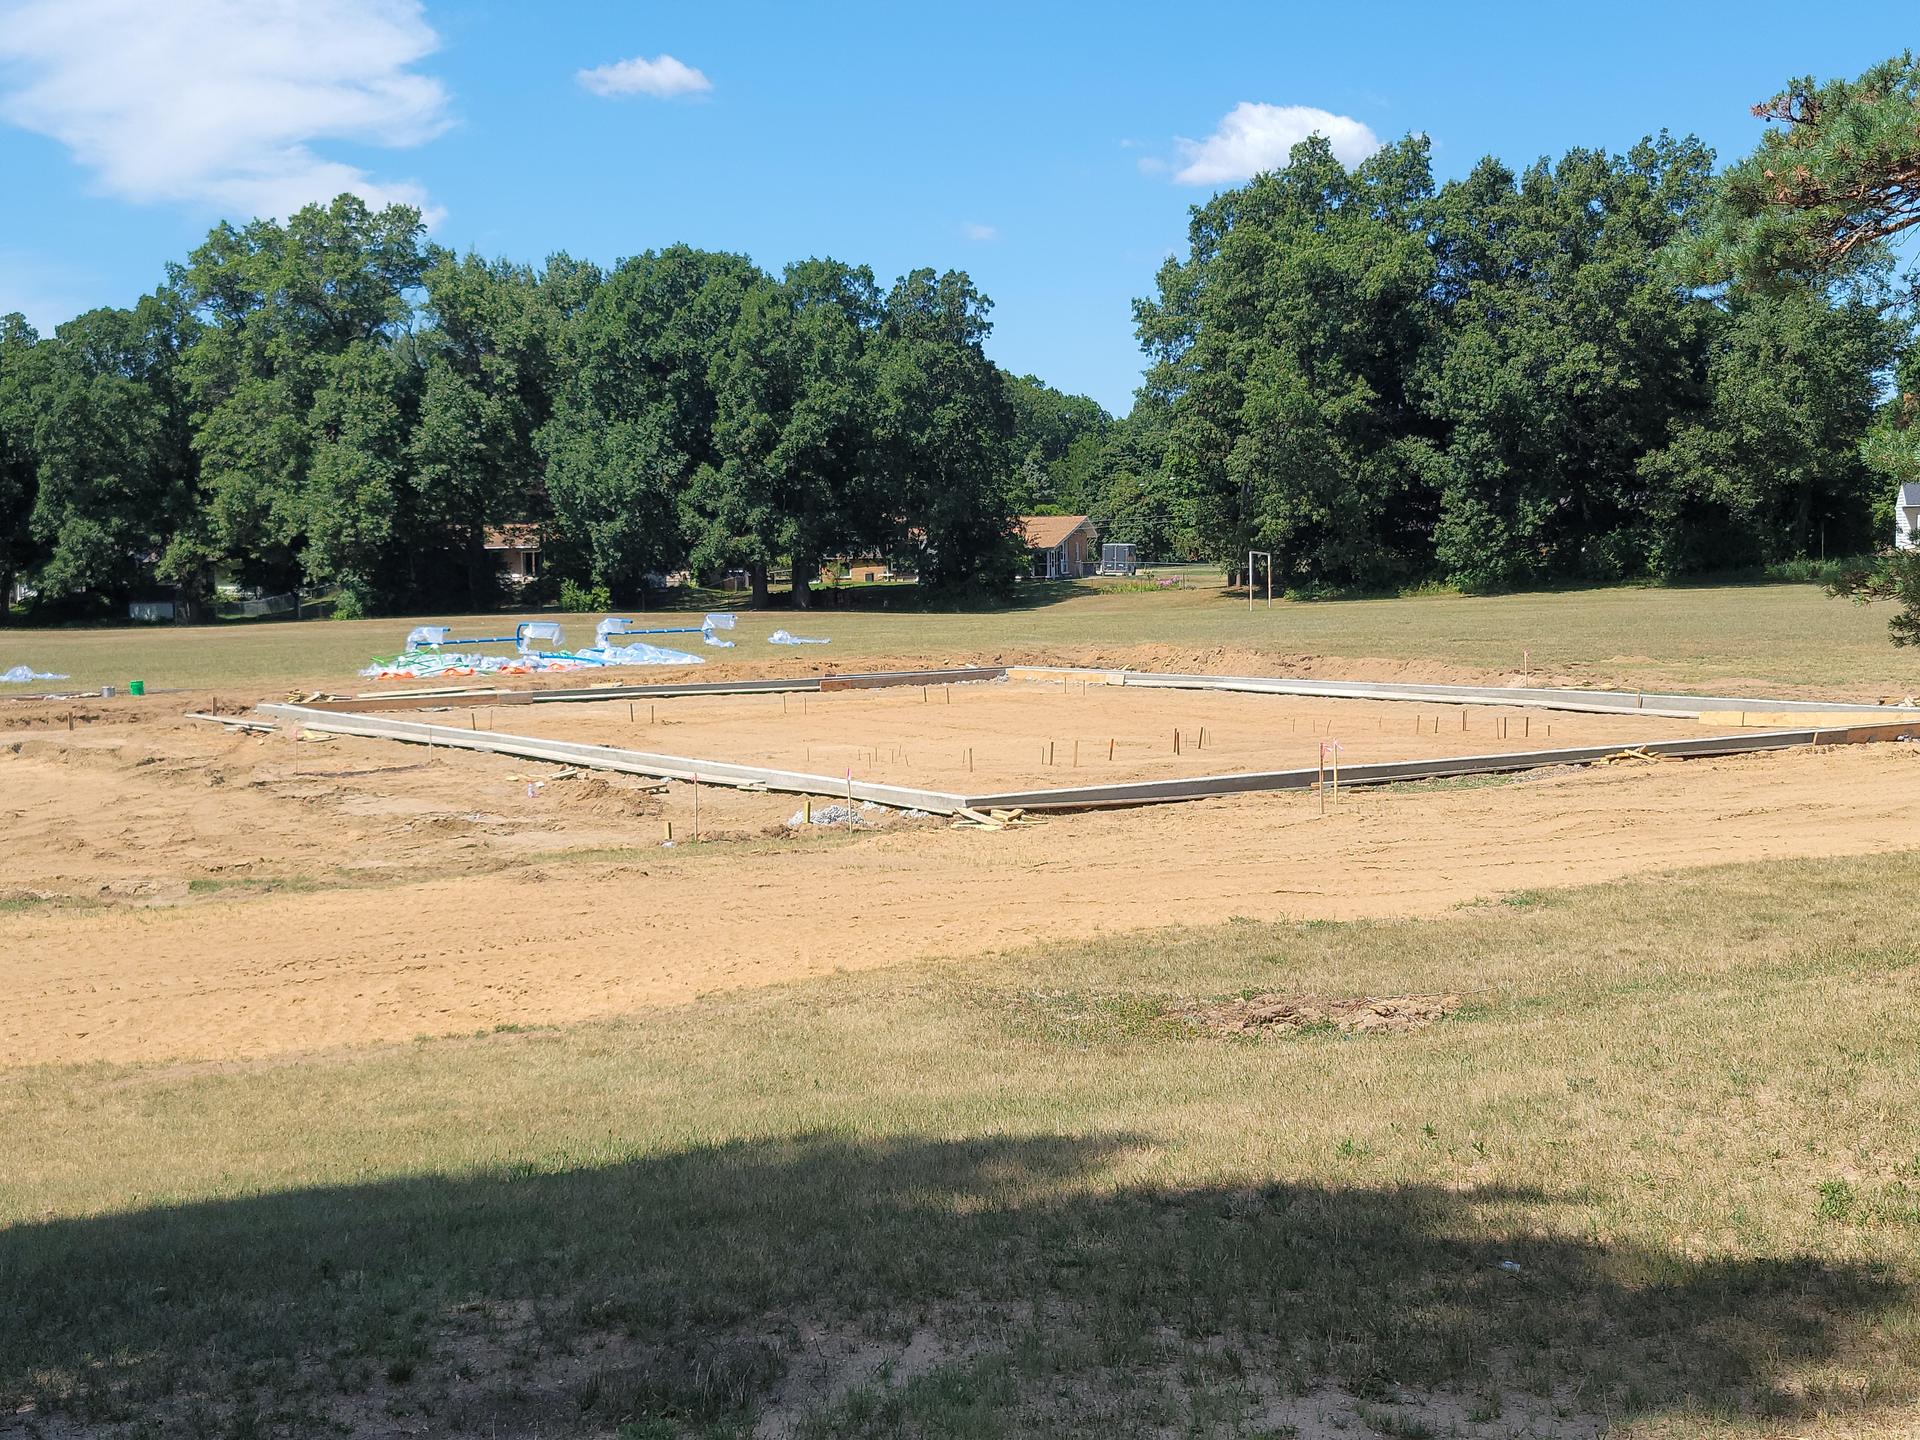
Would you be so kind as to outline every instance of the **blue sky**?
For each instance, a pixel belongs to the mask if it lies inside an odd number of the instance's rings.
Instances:
[[[1746,108],[1796,74],[1851,74],[1920,40],[1910,5],[1856,3],[1837,24],[1800,5],[1133,4],[799,5],[512,4],[465,0],[0,0],[0,310],[21,309],[44,330],[91,304],[131,302],[221,219],[277,210],[345,188],[424,203],[440,243],[533,261],[559,249],[603,263],[676,240],[745,252],[769,268],[816,253],[870,264],[884,281],[916,265],[966,268],[995,302],[994,358],[1123,412],[1140,373],[1129,307],[1184,235],[1187,208],[1315,122],[1355,155],[1373,138],[1426,132],[1442,180],[1490,151],[1516,164],[1578,144],[1620,149],[1648,131],[1695,132],[1727,158],[1750,149],[1761,129]]]

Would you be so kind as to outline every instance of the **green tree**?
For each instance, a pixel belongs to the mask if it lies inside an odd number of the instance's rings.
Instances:
[[[344,194],[327,206],[306,206],[284,223],[259,219],[239,229],[223,224],[181,265],[171,267],[171,282],[204,326],[183,363],[206,499],[209,548],[243,580],[280,587],[341,577],[363,597],[374,577],[360,568],[335,575],[330,566],[367,562],[362,539],[395,530],[400,493],[391,484],[349,482],[338,449],[331,450],[320,486],[310,493],[317,444],[334,445],[330,432],[359,424],[345,413],[368,402],[363,388],[370,374],[384,374],[399,382],[400,371],[361,358],[342,368],[339,360],[354,348],[388,350],[407,337],[426,260],[419,213],[403,205],[372,212],[359,198]],[[329,506],[372,503],[389,507],[383,515],[331,513]],[[323,390],[330,394],[326,416],[313,413]]]
[[[1910,51],[1873,67],[1854,80],[1799,79],[1753,109],[1770,126],[1755,151],[1728,171],[1714,224],[1690,256],[1695,279],[1735,279],[1761,289],[1827,291],[1865,281],[1869,289],[1893,268],[1888,241],[1920,224],[1920,61]],[[1907,358],[1898,369],[1896,389],[1864,441],[1863,454],[1885,489],[1873,512],[1882,516],[1893,485],[1920,471],[1919,447],[1912,440],[1913,415],[1920,410],[1920,366],[1914,363],[1909,332]],[[1920,644],[1920,552],[1887,554],[1876,566],[1847,575],[1833,589],[1857,600],[1890,599],[1900,608],[1889,629],[1895,644]]]
[[[1425,549],[1415,454],[1407,442],[1418,430],[1409,379],[1431,326],[1434,263],[1417,225],[1432,190],[1426,140],[1415,136],[1384,149],[1349,172],[1319,136],[1296,145],[1288,164],[1193,209],[1187,259],[1169,259],[1158,274],[1158,298],[1135,303],[1138,334],[1152,362],[1146,388],[1171,408],[1166,462],[1174,484],[1194,496],[1196,530],[1208,554],[1229,564],[1252,548],[1273,552],[1278,570],[1290,582],[1381,583],[1421,567]]]
[[[31,558],[30,519],[37,501],[38,462],[34,446],[35,420],[34,392],[47,357],[38,345],[38,335],[18,312],[0,316],[0,624],[10,618],[12,597],[19,574]]]
[[[1137,545],[1143,559],[1191,559],[1203,550],[1195,528],[1193,497],[1171,477],[1166,462],[1172,407],[1150,393],[1142,393],[1127,416],[1109,430],[1093,472],[1087,507],[1104,541]]]
[[[1709,277],[1734,275],[1763,286],[1820,283],[1861,270],[1885,267],[1888,240],[1920,224],[1920,59],[1910,51],[1871,68],[1857,79],[1822,82],[1802,77],[1752,109],[1770,126],[1755,151],[1725,172],[1715,222],[1695,252],[1697,267]]]
[[[307,416],[309,468],[302,490],[304,544],[300,558],[306,580],[316,583],[332,582],[338,587],[337,615],[361,616],[393,600],[401,587],[400,541],[407,536],[406,462],[416,372],[389,348],[376,343],[356,342],[329,360]]]
[[[1640,142],[1625,157],[1576,149],[1551,166],[1543,159],[1518,178],[1491,159],[1441,192],[1431,209],[1438,292],[1446,311],[1420,369],[1419,396],[1441,439],[1424,458],[1425,474],[1439,500],[1433,539],[1436,563],[1450,581],[1471,588],[1512,585],[1557,576],[1613,578],[1646,570],[1653,540],[1645,458],[1665,446],[1674,416],[1704,411],[1707,402],[1706,352],[1716,315],[1707,300],[1683,294],[1667,274],[1662,250],[1695,223],[1712,185],[1712,156],[1696,141],[1661,137]]]
[[[1883,483],[1862,450],[1878,409],[1878,378],[1891,357],[1894,331],[1876,308],[1857,302],[1836,304],[1809,288],[1769,294],[1741,286],[1731,292],[1713,338],[1708,366],[1709,405],[1704,414],[1677,424],[1671,443],[1641,463],[1653,517],[1652,566],[1664,573],[1743,566],[1822,554],[1855,555],[1872,547],[1875,498]]]
[[[928,590],[999,592],[1011,584],[1020,549],[1010,476],[1014,420],[1000,372],[983,352],[991,303],[963,272],[920,269],[900,279],[886,297],[874,371],[875,477],[884,495],[892,551],[909,560]]]
[[[421,526],[414,548],[417,563],[430,567],[434,556],[448,557],[468,604],[477,608],[498,597],[492,567],[484,547],[487,528],[509,522],[538,523],[546,518],[544,463],[534,437],[550,417],[561,372],[566,284],[583,279],[589,292],[597,271],[582,275],[566,256],[549,261],[550,286],[527,267],[433,250],[424,275],[426,325],[416,347],[425,371],[416,426],[409,444],[410,478]],[[429,592],[441,588],[427,579]]]
[[[811,606],[810,577],[830,548],[857,549],[882,535],[884,514],[873,484],[871,347],[881,314],[880,295],[870,270],[818,259],[790,265],[779,282],[761,278],[745,295],[738,319],[714,357],[710,372],[716,399],[714,445],[717,461],[696,471],[688,511],[695,565],[744,564],[752,577],[755,604],[767,603],[766,567],[786,556],[792,567],[794,604]]]
[[[162,574],[163,563],[191,543],[200,526],[197,468],[179,363],[197,328],[175,295],[163,290],[128,310],[96,309],[63,325],[45,349],[47,361],[34,397],[38,484],[31,529],[47,554],[36,579],[40,594],[52,601],[92,593],[119,599],[162,578],[179,579],[189,608],[205,603],[208,590],[202,576]]]
[[[1089,396],[1065,394],[1030,374],[1004,377],[1014,421],[1012,448],[1016,463],[1014,502],[1024,514],[1050,510],[1059,513],[1081,513],[1091,507],[1103,474],[1104,446],[1115,425],[1111,416]]]
[[[594,289],[570,327],[569,370],[536,443],[546,462],[547,489],[557,524],[581,549],[595,584],[606,586],[619,603],[643,597],[649,573],[671,570],[688,558],[680,507],[696,473],[721,461],[713,443],[717,404],[710,373],[713,358],[739,317],[747,295],[764,276],[743,257],[676,246],[625,260]]]

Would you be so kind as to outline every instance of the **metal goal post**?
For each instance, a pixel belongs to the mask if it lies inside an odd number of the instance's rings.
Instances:
[[[1266,608],[1271,608],[1273,603],[1272,584],[1272,571],[1273,557],[1272,552],[1250,551],[1248,553],[1248,563],[1246,576],[1249,612],[1254,608],[1254,562],[1256,557],[1266,560]]]

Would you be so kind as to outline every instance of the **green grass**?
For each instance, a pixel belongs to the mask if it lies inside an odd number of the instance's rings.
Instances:
[[[29,913],[48,910],[76,910],[101,908],[105,903],[94,897],[62,894],[34,894],[30,895],[0,895],[0,915]]]
[[[901,657],[960,661],[1076,649],[1116,652],[1142,644],[1279,657],[1305,654],[1440,662],[1519,674],[1526,654],[1533,671],[1645,686],[1812,686],[1857,693],[1909,693],[1920,688],[1920,658],[1888,645],[1885,607],[1860,607],[1827,598],[1814,584],[1610,588],[1488,597],[1435,594],[1405,598],[1288,603],[1248,611],[1243,596],[1209,587],[1144,594],[1086,583],[1023,586],[1019,605],[1005,610],[932,614],[903,609],[826,609],[804,617],[787,611],[743,613],[734,652],[710,652],[715,659],[794,658],[763,642],[776,627],[831,636],[834,644],[802,658],[822,663],[880,665]],[[392,655],[415,621],[431,620],[503,634],[514,618],[497,616],[253,623],[193,628],[0,630],[0,664],[69,673],[76,688],[144,680],[150,689],[233,687],[249,695],[308,684],[359,689],[356,672],[375,655]],[[590,640],[593,616],[562,616],[574,643]]]
[[[1554,904],[1478,907],[1441,921],[1224,927],[1065,943],[962,966],[920,965],[732,996],[618,1023],[509,1032],[249,1066],[77,1067],[0,1072],[0,1416],[56,1434],[303,1436],[390,1427],[417,1434],[741,1436],[777,1405],[800,1436],[1286,1435],[1307,1406],[1346,1405],[1354,1435],[1452,1433],[1420,1405],[1435,1395],[1518,1436],[1557,1411],[1609,1418],[1617,1435],[1905,1434],[1920,1392],[1920,1067],[1911,1027],[1920,974],[1909,909],[1886,901],[1912,880],[1912,856],[1736,867],[1554,894]],[[1253,990],[1335,995],[1460,992],[1463,1011],[1422,1032],[1222,1039],[1167,1017],[1174,1004]]]

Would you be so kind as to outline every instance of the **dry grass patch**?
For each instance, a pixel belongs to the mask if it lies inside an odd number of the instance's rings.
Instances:
[[[43,1067],[0,1074],[0,1431],[28,1436],[481,1435],[719,1436],[1366,1435],[1687,1437],[1908,1436],[1920,1393],[1920,1058],[1910,1040],[1920,965],[1899,893],[1913,862],[1894,858],[1746,866],[1531,897],[1427,922],[1224,926],[1029,949],[973,966],[908,966],[715,999],[639,1019],[226,1067]],[[1171,1014],[1230,995],[1472,997],[1442,1022],[1384,1037],[1309,1027],[1280,1044],[1223,1043]]]
[[[1429,1026],[1460,1008],[1461,996],[1452,994],[1343,998],[1277,994],[1268,992],[1211,1003],[1181,1006],[1172,1012],[1176,1017],[1203,1029],[1239,1034],[1330,1029],[1344,1032],[1377,1033],[1413,1030]]]

